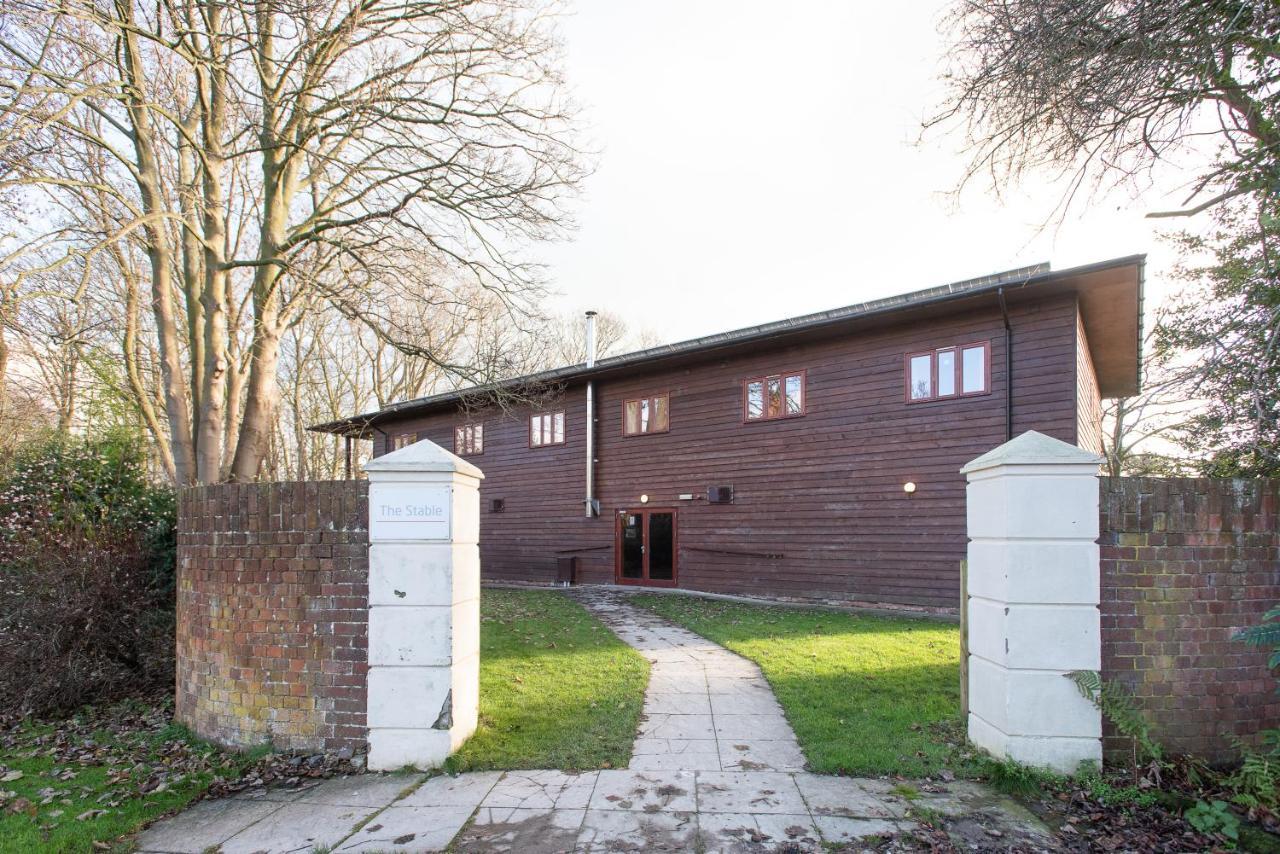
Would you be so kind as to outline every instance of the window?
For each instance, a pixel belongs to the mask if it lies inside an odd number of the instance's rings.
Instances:
[[[669,428],[669,395],[665,393],[648,397],[624,401],[624,435],[628,436],[667,432]]]
[[[988,393],[989,389],[989,344],[984,342],[942,348],[929,352],[907,354],[907,399],[909,403]]]
[[[744,417],[747,422],[801,416],[805,414],[805,390],[806,380],[804,371],[747,379],[744,384]]]
[[[399,450],[412,444],[417,441],[417,435],[414,433],[403,433],[395,435],[392,439],[392,450]]]
[[[565,419],[563,411],[549,413],[538,413],[531,416],[530,421],[530,447],[534,448],[565,443]]]
[[[455,428],[454,453],[460,455],[475,455],[483,453],[483,424],[474,424],[460,425]]]

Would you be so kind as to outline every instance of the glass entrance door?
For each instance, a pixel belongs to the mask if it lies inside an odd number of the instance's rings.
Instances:
[[[674,510],[626,510],[619,514],[616,549],[617,555],[616,579],[618,583],[660,586],[675,586],[677,578],[676,553],[676,523]]]

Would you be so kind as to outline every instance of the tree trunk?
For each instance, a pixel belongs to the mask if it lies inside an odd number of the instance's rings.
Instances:
[[[209,20],[212,60],[210,67],[197,73],[201,92],[203,159],[204,284],[201,296],[204,325],[204,366],[197,431],[197,462],[200,482],[212,482],[221,478],[222,468],[228,364],[227,353],[228,322],[227,305],[229,275],[225,266],[226,224],[226,204],[223,179],[226,164],[223,143],[225,128],[225,78],[219,69],[221,13],[217,4],[210,4],[207,14]]]
[[[178,485],[188,485],[194,481],[195,467],[190,416],[181,350],[173,306],[172,255],[160,218],[165,213],[159,165],[153,149],[153,130],[144,97],[144,73],[138,53],[137,37],[132,31],[131,6],[117,3],[116,9],[123,15],[120,44],[126,81],[126,105],[132,125],[132,139],[137,162],[136,179],[147,220],[144,226],[152,279],[152,304],[160,352],[161,372],[175,465],[175,479]]]

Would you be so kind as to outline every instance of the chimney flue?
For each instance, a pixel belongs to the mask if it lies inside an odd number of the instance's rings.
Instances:
[[[586,452],[584,513],[587,518],[593,518],[599,514],[599,504],[594,495],[595,473],[595,382],[588,377],[585,388]],[[591,369],[596,365],[596,311],[586,311],[585,319],[586,368]]]
[[[590,368],[594,367],[596,360],[596,312],[590,310],[585,312],[585,336],[586,358],[586,367]]]

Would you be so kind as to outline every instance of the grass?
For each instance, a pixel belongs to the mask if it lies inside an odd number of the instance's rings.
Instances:
[[[605,767],[626,767],[648,680],[648,663],[572,600],[550,591],[484,590],[482,602],[480,726],[476,734],[450,762],[451,770],[530,768],[583,769]],[[38,851],[79,852],[132,850],[129,837],[144,825],[195,800],[218,777],[235,778],[267,752],[225,753],[193,737],[179,724],[142,729],[96,729],[98,719],[86,707],[82,725],[59,730],[54,724],[26,722],[0,740],[0,778],[13,777],[0,783],[0,854]],[[139,786],[157,767],[168,768],[166,747],[180,741],[205,760],[188,764],[194,770],[172,779],[164,790],[142,794]],[[55,759],[49,746],[65,730],[79,749],[73,758]]]
[[[957,625],[935,621],[734,603],[681,596],[645,594],[634,598],[635,602],[759,664],[793,728],[811,769],[825,774],[922,776],[936,772],[952,763],[961,742],[959,706],[959,630]]]
[[[482,593],[480,719],[477,732],[449,762],[450,770],[540,768],[574,770],[627,766],[648,680],[648,663],[578,604],[555,591],[486,589]]]
[[[217,776],[234,777],[260,754],[226,754],[216,769],[190,773],[160,791],[142,794],[137,789],[149,772],[145,768],[122,769],[118,766],[56,761],[36,740],[55,732],[52,725],[24,723],[0,754],[0,762],[9,778],[19,771],[22,777],[0,783],[4,806],[0,810],[0,852],[87,852],[96,850],[127,851],[133,847],[125,838],[147,822],[181,808],[203,793]],[[163,745],[178,740],[187,741],[201,751],[218,752],[193,737],[181,726],[173,725],[163,730],[117,734],[105,730],[93,733],[93,740],[103,751],[133,741],[132,755],[147,756],[147,765],[164,765]],[[92,748],[84,759],[91,761]]]

